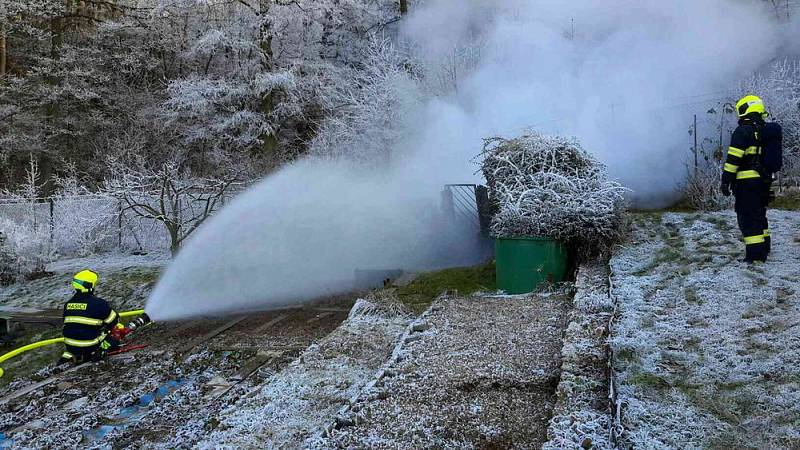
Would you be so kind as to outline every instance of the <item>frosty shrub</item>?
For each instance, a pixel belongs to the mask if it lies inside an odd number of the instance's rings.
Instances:
[[[0,190],[0,231],[4,236],[4,251],[9,257],[13,257],[12,273],[14,277],[25,276],[44,271],[46,264],[55,259],[55,253],[51,245],[50,232],[46,211],[47,205],[38,200],[38,187],[40,183],[40,172],[38,162],[30,155],[25,181],[16,191]]]
[[[340,106],[336,112],[321,123],[317,134],[309,145],[309,153],[317,157],[330,158],[345,158],[367,164],[381,163],[392,159],[391,149],[395,148],[403,136],[403,130],[409,129],[410,108],[421,99],[418,87],[418,79],[409,68],[413,66],[412,59],[385,38],[374,38],[361,54],[364,64],[364,70],[353,71],[331,92],[329,101]]]
[[[489,188],[491,198],[497,209],[491,224],[492,234],[499,237],[532,236],[550,237],[565,242],[581,257],[608,250],[620,238],[622,230],[625,188],[608,178],[605,167],[584,150],[576,140],[555,136],[532,134],[513,139],[492,138],[485,141],[482,157],[482,170]]]
[[[1,230],[0,233],[0,286],[8,285],[14,282],[16,278],[16,257],[12,252],[8,240]]]
[[[787,170],[796,172],[800,170],[798,159],[800,155],[800,61],[784,59],[776,62],[766,71],[752,76],[741,83],[739,90],[742,95],[753,93],[760,96],[764,100],[767,110],[770,114],[769,120],[774,120],[781,124],[784,134],[784,150],[788,167],[783,168],[785,174]]]
[[[118,230],[117,222],[119,216],[118,203],[115,199],[98,195],[92,195],[72,196],[60,195],[53,198],[54,204],[53,232],[54,244],[61,255],[69,255],[86,256],[109,250],[115,246]]]
[[[692,209],[704,211],[715,211],[729,208],[731,201],[729,197],[723,196],[720,188],[721,172],[721,168],[714,164],[700,165],[696,170],[689,167],[685,185],[683,185],[682,193],[688,207]]]
[[[5,238],[4,249],[2,250],[8,258],[12,258],[12,269],[8,276],[16,278],[26,276],[44,271],[47,263],[53,261],[55,257],[50,244],[49,229],[45,226],[34,227],[30,222],[19,223],[0,216],[0,228]]]

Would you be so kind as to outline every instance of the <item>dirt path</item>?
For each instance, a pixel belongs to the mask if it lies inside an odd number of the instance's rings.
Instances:
[[[339,427],[317,445],[321,448],[539,448],[546,439],[547,426],[555,400],[555,391],[559,378],[561,339],[570,306],[569,295],[551,294],[526,297],[504,297],[441,298],[435,303],[404,344],[396,363],[389,367],[385,377],[372,389],[363,393],[348,416],[340,419]]]

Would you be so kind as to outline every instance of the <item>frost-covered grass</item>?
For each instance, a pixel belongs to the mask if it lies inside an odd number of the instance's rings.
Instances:
[[[47,265],[46,270],[51,274],[31,281],[24,281],[0,288],[0,306],[7,309],[22,308],[32,308],[36,309],[61,308],[71,295],[73,291],[70,286],[71,277],[80,270],[89,269],[96,271],[100,276],[96,294],[109,301],[119,310],[136,309],[144,306],[144,302],[158,278],[162,269],[169,261],[168,253],[153,253],[146,255],[109,254],[60,260]]]
[[[767,264],[749,265],[739,261],[743,256],[743,246],[733,213],[643,215],[636,218],[630,241],[611,261],[613,294],[619,304],[612,341],[624,432],[620,443],[623,448],[659,449],[716,448],[800,448],[800,336],[798,304],[800,237],[800,212],[769,211],[774,249]]]

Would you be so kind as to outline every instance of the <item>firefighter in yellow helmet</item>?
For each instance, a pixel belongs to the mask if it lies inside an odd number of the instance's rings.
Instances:
[[[733,132],[722,174],[721,189],[724,196],[735,194],[735,208],[738,224],[743,236],[746,262],[765,261],[770,251],[770,233],[767,221],[766,211],[770,196],[772,174],[780,170],[781,136],[780,126],[775,123],[766,123],[767,114],[763,101],[755,95],[748,95],[736,102],[736,111],[739,118],[738,126]]]
[[[108,351],[118,348],[119,342],[108,334],[118,325],[119,316],[106,300],[95,296],[95,288],[98,282],[98,275],[90,270],[83,270],[75,275],[71,284],[75,291],[74,295],[65,305],[63,311],[64,326],[63,331],[65,349],[60,362],[71,361],[77,363],[89,361],[97,361],[103,358]]]

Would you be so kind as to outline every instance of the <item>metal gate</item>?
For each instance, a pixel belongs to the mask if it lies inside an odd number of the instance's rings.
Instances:
[[[463,220],[474,225],[479,232],[488,237],[492,212],[487,189],[484,185],[466,184],[446,184],[442,192],[442,200],[441,204],[443,213],[455,220]]]

